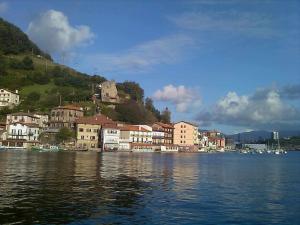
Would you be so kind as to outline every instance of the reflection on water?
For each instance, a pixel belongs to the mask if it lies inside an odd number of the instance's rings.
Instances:
[[[88,152],[70,152],[48,153],[22,152],[0,152],[0,224],[155,224],[300,224],[300,178],[298,174],[300,170],[300,153],[291,153],[286,156],[263,155],[265,156],[229,154],[153,154],[107,153],[103,154]]]

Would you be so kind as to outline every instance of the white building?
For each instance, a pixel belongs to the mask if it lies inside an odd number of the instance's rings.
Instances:
[[[19,105],[20,100],[18,92],[18,90],[17,90],[14,92],[4,89],[0,89],[0,109],[4,107],[7,107],[12,108],[17,105]]]
[[[7,134],[7,139],[20,139],[28,141],[38,141],[39,133],[39,128],[38,124],[34,124],[16,123],[12,123],[8,125]]]
[[[102,151],[117,150],[119,149],[120,137],[120,129],[114,124],[106,124],[102,126],[101,131],[101,141]]]
[[[146,125],[126,125],[122,127],[120,127],[120,138],[123,139],[127,139],[131,142],[129,143],[139,143],[152,144],[152,131],[148,129],[145,128]]]
[[[18,123],[35,124],[40,124],[39,117],[38,117],[34,115],[29,113],[19,112],[17,113],[8,114],[6,118],[6,123],[7,125],[13,123]]]
[[[279,132],[273,131],[272,134],[272,139],[274,140],[278,140],[279,138]]]
[[[39,143],[38,139],[39,137],[39,133],[40,133],[38,124],[29,124],[17,122],[16,123],[12,123],[7,125],[7,131],[5,136],[7,136],[3,138],[2,144],[3,146],[16,147],[28,148],[28,147],[37,145]]]

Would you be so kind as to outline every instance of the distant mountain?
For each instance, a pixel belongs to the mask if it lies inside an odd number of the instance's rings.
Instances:
[[[226,136],[237,142],[248,143],[266,140],[271,138],[271,133],[270,131],[260,130],[258,131],[254,131],[238,133],[239,134],[230,135]],[[292,131],[279,131],[279,134],[280,138],[284,138],[296,136],[300,136],[300,130],[296,131],[290,130]]]
[[[32,53],[36,55],[40,55],[50,60],[52,60],[50,55],[45,53],[41,50],[38,47],[38,46],[31,41],[26,34],[17,27],[1,18],[0,19],[0,54],[1,52],[6,55],[9,54],[17,54]]]

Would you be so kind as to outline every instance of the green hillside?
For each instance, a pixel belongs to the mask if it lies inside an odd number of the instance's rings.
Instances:
[[[77,104],[86,107],[86,115],[93,115],[96,111],[96,107],[91,101],[91,97],[93,93],[93,87],[107,79],[103,76],[95,75],[91,76],[87,74],[81,73],[69,67],[55,63],[50,56],[42,51],[18,28],[0,18],[0,88],[4,88],[12,90],[19,90],[21,101],[20,105],[12,110],[6,109],[0,110],[0,120],[4,118],[6,114],[15,111],[36,111],[49,112],[52,108],[62,104]],[[117,83],[117,87],[119,95],[122,99],[122,103],[118,105],[114,109],[103,103],[98,104],[102,113],[112,117],[112,119],[133,123],[146,123],[160,120],[167,117],[161,116],[159,111],[154,107],[151,99],[144,99],[144,90],[135,82],[128,81],[121,83]]]

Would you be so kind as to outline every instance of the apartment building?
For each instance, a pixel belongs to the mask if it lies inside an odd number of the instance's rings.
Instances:
[[[18,90],[17,90],[14,92],[4,89],[0,89],[0,109],[4,107],[14,108],[12,107],[19,105],[20,101],[20,96],[19,98]]]
[[[170,145],[174,144],[174,128],[173,124],[168,124],[160,122],[157,122],[153,124],[152,128],[155,130],[162,131],[164,133],[163,144]]]
[[[101,129],[103,125],[108,124],[115,124],[111,119],[103,115],[98,115],[94,116],[88,117],[83,117],[76,119],[75,124],[76,122],[76,147],[79,149],[97,150],[101,148],[100,141],[101,133]]]
[[[118,124],[103,124],[101,130],[101,145],[102,151],[115,151],[119,149],[120,132],[120,128],[116,125]]]
[[[51,110],[50,123],[50,128],[55,129],[59,129],[63,127],[66,127],[70,129],[75,129],[75,120],[79,118],[84,116],[83,108],[72,105],[67,105],[65,106],[60,106],[55,108]]]
[[[38,140],[40,132],[38,124],[32,123],[13,122],[7,125],[7,131],[6,136],[2,142],[2,146],[19,147],[28,148],[28,147],[37,145],[39,143]]]
[[[199,144],[198,133],[198,126],[188,122],[182,121],[181,121],[174,124],[174,144],[181,146],[194,146]]]

